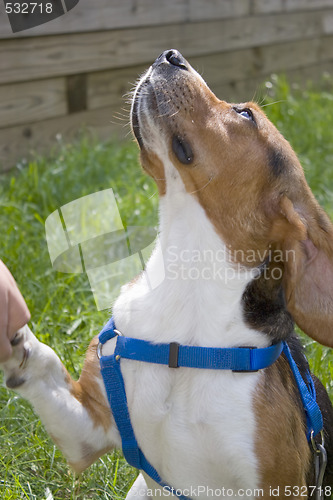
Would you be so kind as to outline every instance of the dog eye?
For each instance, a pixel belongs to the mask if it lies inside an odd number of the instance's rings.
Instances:
[[[254,120],[254,119],[252,111],[248,108],[238,109],[240,108],[234,108],[235,111],[240,115],[249,120],[255,121]]]
[[[189,144],[184,140],[177,136],[173,136],[172,141],[172,149],[177,158],[181,163],[186,165],[190,164],[193,160],[193,153]]]

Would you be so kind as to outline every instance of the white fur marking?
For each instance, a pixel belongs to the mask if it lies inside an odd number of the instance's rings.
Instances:
[[[201,370],[184,368],[172,369],[167,367],[125,360],[121,360],[132,424],[139,444],[147,457],[165,480],[174,487],[184,489],[195,485],[213,488],[230,488],[236,492],[239,488],[257,488],[259,483],[254,446],[256,426],[252,403],[253,394],[260,377],[260,373],[241,374],[228,371]],[[166,156],[164,162],[168,193],[161,199],[160,212],[161,225],[160,244],[164,259],[165,279],[156,289],[150,290],[143,275],[134,285],[124,287],[114,307],[114,316],[117,327],[127,336],[141,338],[156,342],[168,342],[175,341],[185,344],[225,347],[246,345],[267,346],[269,341],[265,336],[247,327],[242,318],[241,296],[252,277],[244,270],[229,283],[219,279],[205,279],[201,274],[204,265],[208,274],[213,271],[213,262],[196,262],[199,279],[173,279],[170,264],[183,264],[186,272],[193,263],[188,257],[196,251],[203,253],[207,250],[218,252],[225,247],[202,208],[192,195],[187,194],[180,177]],[[148,273],[160,272],[155,251],[147,265]],[[187,263],[178,259],[184,249],[187,253]],[[222,263],[225,273],[231,264],[227,262]]]

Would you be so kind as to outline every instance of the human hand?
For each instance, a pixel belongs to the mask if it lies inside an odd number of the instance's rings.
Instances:
[[[30,313],[26,304],[19,290],[13,277],[8,269],[0,259],[0,362],[3,362],[9,359],[12,353],[12,348],[11,341],[14,337],[17,330],[25,325],[30,319]]]

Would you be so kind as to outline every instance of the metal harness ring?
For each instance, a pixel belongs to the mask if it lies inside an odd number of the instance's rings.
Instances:
[[[100,342],[99,341],[97,348],[97,355],[98,359],[101,359],[103,356],[102,349],[104,344],[103,344]],[[113,331],[116,335],[117,336],[122,336],[122,334],[119,330],[115,329]],[[112,338],[114,338],[113,336]],[[110,338],[109,340],[111,340]]]
[[[321,452],[321,447],[324,447],[325,443],[323,430],[320,431],[321,441],[322,442],[317,444],[315,441],[314,431],[312,429],[310,437],[312,446],[312,447],[315,453],[320,454]]]

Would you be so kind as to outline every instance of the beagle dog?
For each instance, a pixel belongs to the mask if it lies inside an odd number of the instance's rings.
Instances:
[[[294,331],[294,321],[311,338],[327,346],[333,347],[333,226],[308,187],[300,163],[291,147],[257,105],[251,102],[235,105],[219,100],[179,52],[169,50],[160,55],[138,83],[133,98],[131,113],[132,128],[139,146],[142,167],[155,181],[160,195],[160,238],[144,272],[123,288],[113,307],[113,317],[117,328],[124,336],[156,343],[178,343],[182,345],[220,348],[243,347],[265,348],[281,341],[287,342],[301,374],[306,372],[308,365]],[[252,373],[182,367],[176,368],[123,358],[121,365],[130,417],[136,438],[145,455],[166,483],[194,500],[220,496],[239,498],[313,498],[311,487],[315,484],[314,454],[306,436],[305,414],[296,383],[284,353],[267,368]],[[38,341],[26,325],[14,337],[12,358],[2,365],[7,385],[32,403],[50,435],[75,471],[81,472],[103,454],[121,445],[120,435],[110,408],[100,370],[97,337],[90,344],[79,381],[72,380],[54,351]],[[329,460],[323,482],[324,495],[330,497],[333,480],[333,410],[326,391],[317,378],[312,376],[323,417],[325,446]],[[128,493],[128,498],[158,498],[172,495],[143,472]],[[150,286],[146,278],[160,273],[163,265],[164,279],[155,287]],[[103,355],[113,355],[116,338],[103,344]]]

